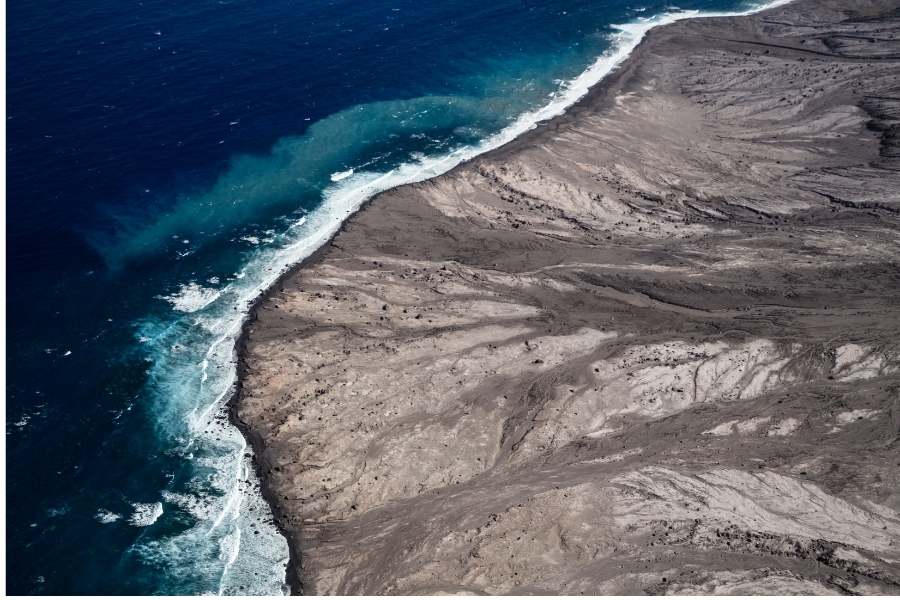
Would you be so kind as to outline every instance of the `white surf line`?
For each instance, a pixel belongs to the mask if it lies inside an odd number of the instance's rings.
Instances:
[[[545,121],[561,115],[618,66],[634,49],[652,28],[689,18],[705,18],[747,15],[787,4],[794,0],[774,0],[760,6],[739,12],[705,12],[690,10],[668,13],[623,25],[611,25],[622,33],[632,33],[631,39],[624,44],[614,44],[615,51],[611,54],[604,54],[579,76],[564,85],[565,92],[540,109],[522,115],[511,125],[475,145],[461,148],[441,157],[423,160],[418,163],[405,163],[355,188],[347,189],[343,186],[332,186],[326,189],[326,202],[312,213],[328,212],[328,189],[335,196],[343,192],[351,202],[344,202],[345,214],[350,217],[361,204],[378,193],[397,187],[440,176],[463,162],[500,147]],[[267,264],[271,275],[239,297],[238,304],[248,305],[278,279],[287,268],[314,253],[336,233],[344,219],[336,217],[328,228],[317,228],[313,236],[300,236],[294,243],[274,252]],[[208,380],[208,361],[219,345],[232,341],[239,332],[242,323],[232,321],[224,333],[211,344],[201,365],[201,384]],[[227,393],[223,392],[201,412],[200,419],[206,418]],[[288,231],[308,222],[305,217],[288,227]],[[231,285],[221,290],[223,296]],[[247,313],[241,313],[241,322]],[[254,265],[248,264],[244,272]]]
[[[229,494],[229,498],[222,512],[207,535],[211,534],[213,530],[219,526],[227,512],[231,511],[230,520],[235,523],[235,538],[223,568],[219,581],[218,595],[224,595],[226,590],[227,578],[230,568],[239,558],[242,537],[243,533],[239,521],[241,507],[244,501],[244,495],[240,488],[241,481],[248,478],[248,473],[246,473],[243,460],[238,460],[235,486]],[[247,445],[241,434],[243,444],[238,454],[242,457]]]
[[[563,84],[548,104],[519,116],[512,124],[474,145],[460,148],[443,156],[402,164],[386,173],[378,174],[364,172],[349,174],[325,190],[323,204],[290,227],[278,237],[285,238],[304,225],[311,224],[284,247],[260,253],[241,272],[267,273],[256,284],[243,289],[239,279],[221,290],[220,297],[233,290],[237,298],[235,311],[219,320],[216,325],[227,323],[225,331],[211,343],[201,364],[201,389],[208,379],[209,360],[221,344],[231,343],[231,363],[224,388],[205,408],[193,410],[192,426],[209,420],[210,416],[224,409],[237,381],[236,360],[236,342],[252,301],[274,284],[286,270],[308,257],[330,240],[346,219],[357,211],[363,203],[375,195],[393,188],[419,182],[439,176],[466,161],[505,145],[540,124],[563,114],[620,65],[653,28],[689,18],[703,18],[744,16],[789,3],[793,0],[775,0],[738,12],[705,12],[690,10],[666,13],[621,25],[611,25],[616,30],[611,47],[577,77]],[[243,462],[239,459],[235,491],[238,498],[228,498],[211,528],[210,534],[230,516],[237,521],[245,493],[238,486],[243,474]],[[223,567],[219,592],[223,592],[227,573],[238,557],[240,546],[238,541]],[[242,456],[247,450],[246,442],[240,452]]]

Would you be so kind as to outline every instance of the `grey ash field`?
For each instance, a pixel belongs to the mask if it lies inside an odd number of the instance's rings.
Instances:
[[[232,411],[256,449],[268,494],[293,551],[290,578],[304,593],[657,593],[900,594],[900,2],[883,0],[800,0],[750,17],[691,19],[655,29],[623,65],[568,114],[439,178],[383,193],[350,220],[332,242],[281,281],[258,305],[243,339],[241,390]]]

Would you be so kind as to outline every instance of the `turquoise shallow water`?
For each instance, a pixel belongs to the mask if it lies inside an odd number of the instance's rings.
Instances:
[[[9,4],[8,151],[8,556],[9,591],[16,593],[279,593],[283,588],[287,549],[260,497],[244,440],[226,420],[222,406],[234,389],[234,342],[249,304],[280,272],[321,245],[364,200],[380,190],[435,175],[563,111],[622,58],[652,24],[696,12],[744,10],[748,2],[695,0],[674,8],[662,2],[471,2],[317,2],[201,0],[188,6],[168,0],[123,3],[19,0]]]

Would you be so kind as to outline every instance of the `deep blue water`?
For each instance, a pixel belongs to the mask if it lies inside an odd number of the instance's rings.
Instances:
[[[8,3],[7,410],[7,574],[10,593],[276,593],[282,590],[287,551],[258,495],[241,437],[225,422],[221,408],[231,391],[233,341],[248,301],[284,267],[312,250],[368,193],[433,174],[520,131],[537,117],[522,117],[550,103],[558,110],[604,69],[602,64],[576,85],[566,84],[619,44],[628,44],[637,30],[611,28],[670,10],[661,0],[419,1],[162,0],[12,0]],[[677,3],[682,9],[737,10],[753,5],[741,0],[691,0]]]

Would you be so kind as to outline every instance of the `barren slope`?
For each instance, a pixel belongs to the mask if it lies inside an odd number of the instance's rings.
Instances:
[[[884,0],[852,2],[802,0],[752,17],[690,20],[655,30],[618,72],[569,113],[516,142],[434,180],[384,193],[354,218],[321,254],[288,277],[259,305],[244,342],[242,389],[234,412],[256,446],[282,527],[302,560],[291,565],[307,593],[476,593],[900,593],[900,267],[900,2]]]

